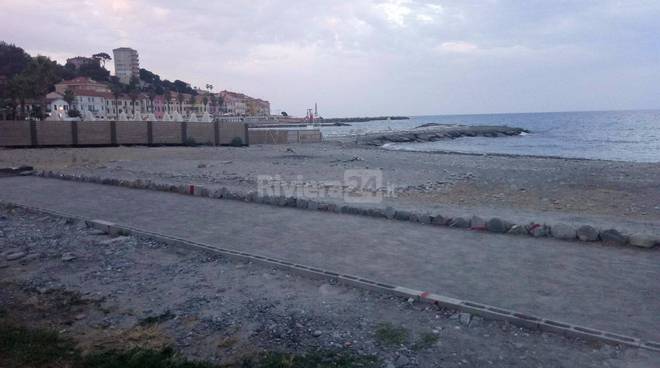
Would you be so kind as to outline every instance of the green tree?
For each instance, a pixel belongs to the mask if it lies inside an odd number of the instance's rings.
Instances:
[[[177,102],[178,100],[179,108],[179,112],[182,113],[183,111],[183,104],[182,106],[185,97],[184,96],[182,93],[177,93],[176,98]]]
[[[75,96],[74,92],[70,89],[66,89],[63,97],[64,101],[69,105],[69,109],[74,109],[73,103],[75,100]]]
[[[9,44],[3,41],[0,41],[0,75],[4,76],[9,79],[23,71],[31,61],[31,57],[23,49],[12,44]]]
[[[118,120],[118,116],[119,112],[118,113],[119,108],[118,99],[121,95],[123,91],[123,87],[119,84],[112,84],[111,87],[111,93],[113,94],[115,105],[115,120]]]
[[[106,61],[112,60],[112,59],[109,54],[108,54],[104,52],[100,52],[93,55],[92,54],[92,58],[97,60],[101,63],[104,69]]]

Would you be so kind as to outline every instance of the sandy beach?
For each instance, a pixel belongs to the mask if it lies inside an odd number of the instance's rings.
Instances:
[[[283,181],[301,180],[310,183],[342,180],[346,169],[377,169],[382,171],[384,183],[395,188],[395,196],[383,198],[383,205],[394,205],[422,210],[442,209],[457,212],[519,216],[566,216],[589,217],[610,222],[632,222],[650,225],[660,222],[660,164],[493,155],[472,155],[449,153],[398,152],[341,142],[326,142],[318,144],[276,146],[262,145],[243,148],[217,147],[139,147],[8,149],[0,151],[0,166],[31,165],[36,168],[71,173],[96,174],[109,177],[153,179],[169,182],[221,186],[242,191],[256,190],[258,175],[280,175]]]

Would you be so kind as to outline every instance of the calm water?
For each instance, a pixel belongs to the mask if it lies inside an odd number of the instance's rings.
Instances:
[[[322,127],[323,134],[327,136],[354,134],[391,130],[411,129],[425,123],[437,123],[475,125],[505,125],[524,128],[530,131],[529,135],[495,138],[469,137],[435,142],[396,144],[385,145],[387,149],[425,151],[451,151],[471,153],[494,153],[524,155],[555,156],[577,158],[646,162],[660,162],[660,110],[642,111],[590,112],[531,113],[517,114],[449,115],[415,117],[405,121],[377,121],[361,123],[353,123],[348,127]]]

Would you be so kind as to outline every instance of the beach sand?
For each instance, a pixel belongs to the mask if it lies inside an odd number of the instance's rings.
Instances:
[[[222,147],[117,147],[93,148],[0,149],[0,166],[31,165],[35,168],[125,178],[157,179],[161,181],[225,186],[234,190],[256,190],[258,175],[279,175],[285,181],[300,179],[307,183],[342,180],[347,169],[377,169],[382,171],[384,184],[395,188],[395,197],[387,197],[382,204],[410,208],[484,214],[499,214],[504,217],[549,214],[606,218],[610,221],[631,221],[651,224],[660,222],[660,164],[531,157],[390,151],[347,143],[326,142],[317,144],[279,145],[263,145],[240,148]]]

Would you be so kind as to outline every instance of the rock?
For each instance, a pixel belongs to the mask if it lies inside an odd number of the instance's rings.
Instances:
[[[439,214],[434,216],[433,217],[431,221],[432,224],[438,226],[443,226],[447,225],[448,221],[448,219],[443,216]]]
[[[473,316],[469,313],[459,313],[458,318],[459,322],[464,325],[467,326],[470,324],[472,317]]]
[[[385,216],[389,219],[393,219],[396,213],[396,211],[393,207],[387,206],[385,210]]]
[[[308,201],[305,199],[301,198],[297,198],[296,201],[296,207],[302,209],[306,209],[308,205]]]
[[[632,234],[629,239],[629,245],[644,248],[653,248],[659,241],[655,237],[645,234]]]
[[[322,331],[318,330],[314,330],[316,331],[313,331],[312,336],[316,337],[320,337],[322,335]]]
[[[480,217],[476,216],[472,216],[470,220],[470,228],[474,230],[486,230],[486,221]]]
[[[529,234],[525,226],[521,225],[515,225],[511,227],[507,233],[513,235],[529,235]]]
[[[395,362],[395,365],[398,367],[403,367],[408,365],[409,363],[410,365],[410,359],[404,355],[399,355]]]
[[[380,208],[372,208],[368,209],[368,216],[380,218],[382,218],[386,217],[384,210]]]
[[[498,233],[506,233],[512,226],[512,225],[501,219],[497,218],[492,218],[487,221],[486,225],[486,229],[491,232]]]
[[[27,254],[26,252],[20,251],[19,252],[15,252],[7,254],[4,258],[8,261],[12,261],[20,259],[26,256]]]
[[[601,240],[604,245],[618,246],[622,246],[626,244],[628,240],[626,236],[623,235],[614,229],[606,229],[608,230],[601,231],[599,235]]]
[[[61,258],[62,261],[65,262],[69,262],[76,259],[77,257],[71,253],[64,253]]]
[[[560,223],[552,226],[551,229],[551,235],[555,238],[563,240],[576,240],[577,234],[575,228],[569,225]]]
[[[205,164],[201,163],[197,165],[197,168],[205,168],[208,166]]]
[[[577,230],[577,235],[578,239],[582,241],[591,242],[598,241],[599,237],[599,231],[595,228],[589,225],[582,225],[584,226],[580,226]]]
[[[470,225],[469,220],[466,219],[462,217],[454,217],[456,218],[452,218],[449,222],[449,227],[456,228],[468,228]]]
[[[423,224],[430,224],[432,220],[431,216],[429,214],[423,213],[425,214],[418,214],[418,222],[422,223]]]
[[[412,214],[410,212],[402,210],[397,210],[395,213],[394,218],[401,221],[408,221],[411,217]]]
[[[131,238],[127,236],[119,236],[114,238],[103,241],[102,241],[98,244],[105,245],[111,245],[119,243],[130,240]]]
[[[319,206],[319,204],[318,202],[313,200],[309,200],[308,203],[308,207],[306,207],[310,210],[318,210]]]
[[[86,316],[86,315],[82,313],[78,314],[74,317],[77,320],[81,320],[87,317]]]
[[[547,237],[549,234],[549,229],[546,225],[534,224],[529,224],[531,225],[527,225],[527,230],[530,235],[537,238],[542,237]]]

